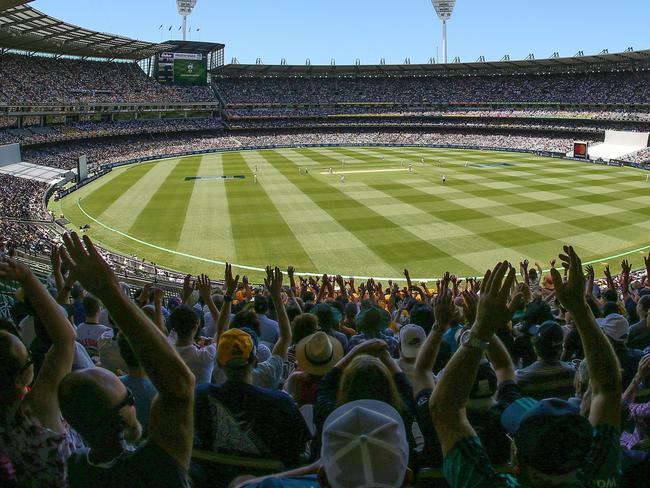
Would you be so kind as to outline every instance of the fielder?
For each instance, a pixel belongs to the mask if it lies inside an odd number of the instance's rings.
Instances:
[[[443,185],[446,184],[447,177],[445,176],[447,175],[442,175],[442,183]]]

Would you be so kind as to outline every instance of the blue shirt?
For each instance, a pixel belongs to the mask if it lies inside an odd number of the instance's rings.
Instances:
[[[395,337],[384,332],[380,332],[376,337],[371,337],[366,335],[365,333],[361,332],[350,339],[348,346],[348,350],[350,350],[357,345],[369,339],[380,339],[384,341],[388,344],[388,348],[389,352],[392,357],[398,357],[399,344],[397,339]]]
[[[276,343],[279,337],[279,327],[278,322],[267,317],[266,314],[259,314],[258,317],[260,324],[260,341],[265,343],[271,347]]]
[[[157,394],[157,390],[151,381],[147,378],[136,377],[128,375],[124,375],[119,378],[124,385],[132,391],[135,400],[136,416],[143,429],[143,438],[148,437],[148,426],[151,404],[154,398]]]
[[[233,454],[247,454],[280,460],[288,467],[297,466],[311,434],[297,406],[291,397],[282,391],[263,388],[244,383],[227,381],[223,385],[206,384],[200,385],[196,390],[195,413],[195,431],[196,447],[200,449]]]

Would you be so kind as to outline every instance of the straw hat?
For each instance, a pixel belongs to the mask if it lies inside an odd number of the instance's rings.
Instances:
[[[296,346],[296,356],[298,365],[303,371],[316,376],[323,376],[331,370],[334,366],[343,356],[343,348],[340,342],[336,338],[332,337],[321,331],[319,331],[302,339]]]

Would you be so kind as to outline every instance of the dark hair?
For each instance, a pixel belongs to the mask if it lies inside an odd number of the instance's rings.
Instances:
[[[564,335],[562,328],[554,321],[555,326],[548,330],[541,336],[533,336],[531,342],[538,356],[544,360],[553,360],[558,359],[562,351]],[[546,322],[543,325],[550,323]]]
[[[0,332],[0,400],[2,400],[5,394],[11,392],[15,387],[15,381],[21,366],[19,362],[12,351],[14,340],[10,332],[4,330]]]
[[[587,295],[586,300],[587,304],[591,310],[595,318],[598,318],[602,316],[601,312],[600,307],[597,301],[593,296],[589,295]]]
[[[302,313],[300,309],[294,305],[290,304],[288,304],[285,308],[290,323],[298,316]]]
[[[193,330],[200,320],[193,308],[183,304],[172,311],[169,318],[169,324],[171,329],[176,331],[179,337],[186,338],[192,335]]]
[[[541,297],[538,297],[528,304],[526,308],[524,320],[528,326],[539,325],[549,320],[555,320],[549,304],[543,301]]]
[[[291,323],[292,329],[292,342],[296,344],[306,337],[316,332],[318,327],[318,320],[315,315],[308,313],[304,313],[295,317]]]
[[[612,302],[617,302],[618,300],[618,294],[616,290],[611,289],[607,289],[602,293],[602,297],[605,301]]]
[[[639,299],[638,303],[643,311],[647,313],[650,309],[650,295],[644,295]]]
[[[264,314],[269,310],[269,306],[268,301],[265,296],[261,295],[256,295],[253,300],[253,305],[254,311],[258,314]]]
[[[93,316],[98,313],[101,307],[101,303],[98,299],[91,295],[86,295],[83,299],[83,307],[84,313],[86,317]]]
[[[253,310],[249,309],[247,310],[243,310],[237,313],[234,317],[231,323],[230,327],[240,329],[246,327],[251,329],[259,336],[261,335],[260,330],[260,322],[257,313]]]
[[[602,309],[602,313],[604,317],[606,317],[611,314],[620,314],[621,310],[616,302],[608,301],[603,305]]]
[[[123,335],[119,335],[117,341],[121,357],[129,368],[140,368],[140,363],[135,355],[129,342],[127,338]]]
[[[418,325],[423,328],[428,335],[435,321],[434,313],[432,307],[426,304],[418,303],[412,308],[410,316],[410,323],[413,324]]]
[[[344,317],[349,320],[352,320],[357,316],[358,312],[358,308],[356,303],[352,302],[349,302],[345,305],[344,310]]]

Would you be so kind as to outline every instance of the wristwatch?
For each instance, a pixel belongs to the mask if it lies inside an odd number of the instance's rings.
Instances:
[[[473,335],[469,330],[467,333],[463,334],[460,341],[463,346],[479,349],[480,351],[484,351],[489,347],[489,343],[482,340]]]

